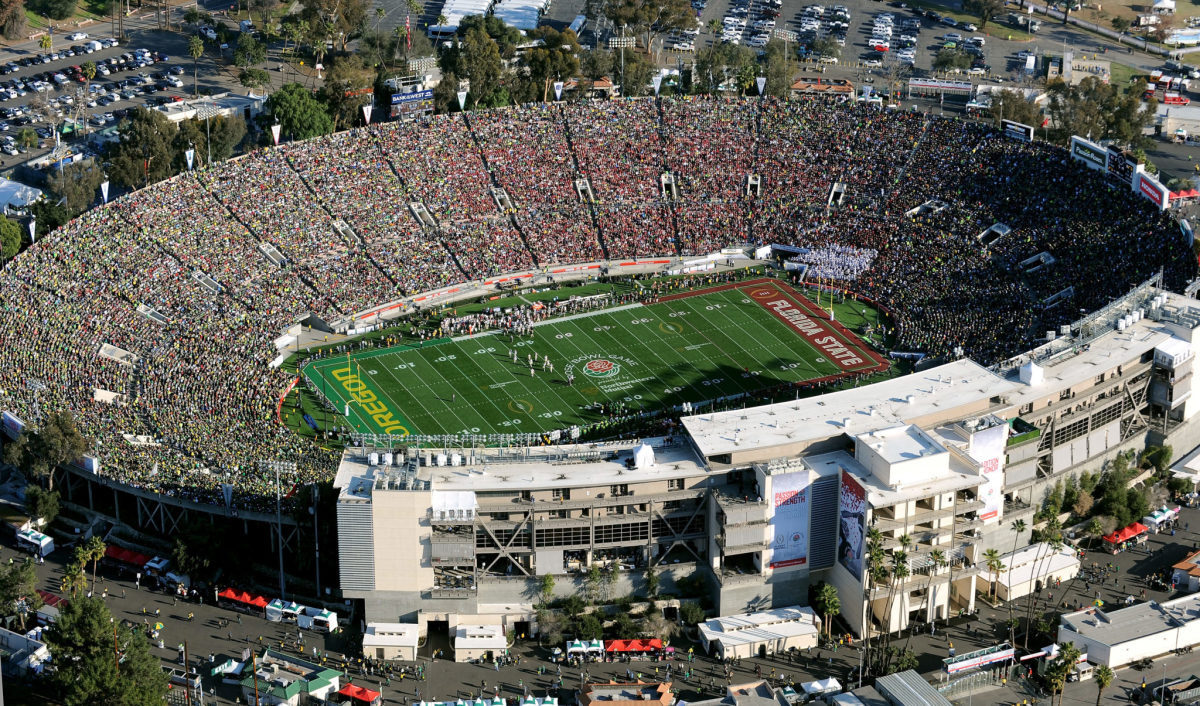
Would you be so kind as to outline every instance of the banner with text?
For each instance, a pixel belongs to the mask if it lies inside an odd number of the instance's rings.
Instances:
[[[1138,176],[1137,192],[1152,203],[1161,211],[1165,211],[1169,205],[1169,192],[1163,184],[1153,177],[1145,172],[1140,172]]]
[[[1003,504],[1003,488],[1004,478],[1003,469],[1008,426],[1002,423],[975,432],[971,435],[968,450],[969,455],[979,463],[981,474],[985,482],[982,487],[980,500],[984,503],[984,509],[977,515],[988,524],[994,524],[1000,521]]]
[[[810,489],[811,485],[810,470],[795,471],[771,476],[773,516],[770,523],[772,531],[772,555],[770,566],[774,568],[804,565],[807,561],[810,515]]]
[[[861,581],[863,574],[863,554],[867,507],[866,492],[862,485],[848,473],[843,470],[841,477],[839,504],[840,518],[838,544],[838,561],[846,570],[850,572],[856,581]]]
[[[1071,140],[1070,153],[1072,158],[1081,162],[1087,167],[1102,171],[1106,169],[1107,153],[1104,147],[1078,136],[1072,136]]]

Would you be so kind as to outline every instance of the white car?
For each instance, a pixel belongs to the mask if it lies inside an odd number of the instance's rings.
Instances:
[[[978,26],[972,23],[968,23],[961,25],[961,28],[969,32],[973,32],[978,30]]]
[[[837,64],[839,60],[835,57],[829,56],[822,56],[819,60],[820,63],[827,64]]]
[[[967,71],[968,75],[977,76],[983,76],[987,74],[986,70],[980,67],[974,67]]]
[[[979,47],[985,46],[986,42],[985,38],[981,36],[974,36],[970,37],[968,41],[973,45]]]
[[[79,41],[88,38],[88,34],[83,32],[75,32],[67,35],[66,39],[70,41]]]
[[[671,48],[678,51],[694,51],[694,44],[690,41],[678,41],[673,44]],[[174,87],[178,88],[182,86],[182,82],[177,79],[169,79],[169,81]]]
[[[870,68],[877,68],[882,66],[882,62],[878,59],[870,59],[863,62],[863,65]]]
[[[198,32],[202,37],[211,41],[215,41],[217,39],[217,35],[214,29],[206,26],[207,27],[201,27]]]

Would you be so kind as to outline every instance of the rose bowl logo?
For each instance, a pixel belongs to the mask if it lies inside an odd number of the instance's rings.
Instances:
[[[620,366],[616,363],[608,359],[598,358],[589,361],[583,365],[582,370],[585,375],[594,378],[609,378],[614,377],[620,373]]]

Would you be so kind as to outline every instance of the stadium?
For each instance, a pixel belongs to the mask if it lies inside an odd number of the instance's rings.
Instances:
[[[538,105],[376,125],[254,153],[132,193],[84,215],[36,244],[4,268],[0,404],[11,434],[69,410],[95,446],[64,482],[68,500],[164,535],[179,524],[178,512],[270,518],[281,464],[290,486],[336,480],[342,589],[375,620],[427,614],[423,622],[486,614],[528,622],[527,592],[533,578],[610,562],[632,587],[648,567],[663,567],[667,581],[700,574],[725,607],[792,603],[814,577],[845,568],[843,605],[861,576],[845,516],[834,533],[850,482],[865,487],[863,509],[902,534],[918,526],[954,557],[944,611],[972,602],[970,566],[1009,505],[1022,512],[1048,480],[1119,450],[1188,428],[1187,375],[1157,373],[1156,350],[1175,350],[1172,365],[1190,360],[1193,308],[1179,293],[1195,273],[1196,261],[1173,220],[1125,184],[1052,146],[1013,139],[991,126],[921,113],[809,101],[664,98]],[[986,478],[976,445],[990,428],[1036,444]],[[773,483],[812,509],[784,523],[771,499]],[[896,616],[873,616],[879,625],[902,626],[922,608],[896,600]],[[916,496],[906,475],[945,482]],[[915,449],[919,470],[887,471]],[[135,512],[121,500],[96,500],[105,493],[136,496]]]

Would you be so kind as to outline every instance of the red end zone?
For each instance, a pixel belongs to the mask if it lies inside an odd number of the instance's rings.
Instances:
[[[830,321],[828,313],[786,284],[774,279],[761,279],[732,283],[661,297],[656,301],[669,301],[734,289],[741,291],[751,300],[763,307],[842,369],[843,373],[803,382],[805,386],[835,380],[848,375],[858,375],[882,371],[888,369],[888,362],[875,353],[856,335],[836,321]]]

